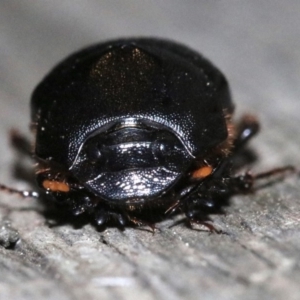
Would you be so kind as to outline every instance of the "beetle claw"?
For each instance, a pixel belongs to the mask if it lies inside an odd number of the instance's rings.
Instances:
[[[154,223],[150,223],[142,220],[135,217],[129,217],[129,220],[135,225],[139,227],[144,226],[150,227],[152,233],[154,234],[158,229],[155,225]]]
[[[192,228],[193,230],[193,224],[202,225],[206,227],[209,231],[211,233],[215,233],[219,234],[224,233],[221,229],[217,229],[212,223],[210,223],[207,221],[195,219],[188,219],[187,217],[187,223],[188,227]]]

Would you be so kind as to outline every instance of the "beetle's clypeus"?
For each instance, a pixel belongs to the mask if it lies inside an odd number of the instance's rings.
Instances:
[[[278,169],[255,176],[248,173],[241,176],[232,175],[231,166],[235,157],[243,146],[258,130],[258,124],[255,118],[246,115],[237,126],[231,121],[234,109],[226,79],[219,70],[200,54],[178,43],[160,39],[141,38],[117,40],[92,46],[72,55],[59,64],[35,89],[31,100],[32,127],[35,134],[35,145],[33,155],[38,164],[36,175],[39,186],[57,201],[65,204],[75,214],[86,212],[94,216],[99,226],[114,218],[122,226],[132,223],[145,225],[149,216],[160,213],[182,211],[189,221],[202,223],[212,229],[205,221],[207,214],[233,194],[250,190],[255,178],[265,177],[290,168]],[[22,196],[38,196],[35,192],[21,191]],[[14,192],[19,192],[2,185],[1,188]]]

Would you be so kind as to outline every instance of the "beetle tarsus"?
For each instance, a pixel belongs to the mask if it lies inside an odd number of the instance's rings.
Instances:
[[[0,190],[11,194],[16,194],[22,197],[23,198],[39,198],[39,193],[35,191],[22,190],[18,190],[13,188],[11,188],[5,185],[0,184]]]
[[[143,220],[139,219],[135,217],[129,217],[129,221],[131,222],[135,225],[139,227],[143,226],[150,227],[152,233],[154,234],[157,229],[155,225],[155,224],[147,222]]]
[[[267,178],[272,176],[281,175],[285,176],[287,172],[288,173],[294,173],[296,172],[296,168],[293,166],[288,165],[288,166],[281,167],[272,169],[268,171],[256,174],[254,177],[255,180],[260,179]]]
[[[192,219],[187,218],[187,223],[188,227],[192,228],[193,230],[193,226],[194,224],[199,225],[205,226],[209,231],[211,233],[215,233],[220,234],[224,232],[220,229],[217,229],[213,224],[209,222],[211,220],[205,221],[207,220],[196,219],[192,218]]]
[[[286,167],[281,167],[272,169],[268,171],[255,174],[253,174],[249,171],[242,175],[237,176],[232,178],[230,178],[230,183],[227,185],[231,188],[232,194],[253,192],[254,185],[258,180],[265,179],[276,176],[285,176],[289,173],[295,173],[296,171],[295,167],[291,166],[284,166]]]

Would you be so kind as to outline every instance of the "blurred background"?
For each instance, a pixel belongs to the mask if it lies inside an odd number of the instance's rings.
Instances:
[[[131,0],[41,1],[29,0],[25,1],[13,0],[1,0],[0,5],[0,182],[20,187],[27,186],[13,178],[10,167],[14,159],[14,154],[8,144],[8,130],[14,127],[29,135],[28,125],[30,121],[29,108],[30,97],[34,88],[50,69],[66,56],[75,51],[89,45],[120,37],[141,36],[163,37],[181,42],[202,53],[224,72],[229,81],[236,106],[237,118],[246,112],[257,114],[262,124],[262,133],[250,143],[259,155],[259,161],[253,166],[254,170],[261,170],[274,166],[289,164],[300,165],[299,145],[300,141],[300,0],[256,0],[246,1],[230,0],[216,1],[182,0],[144,1]],[[232,299],[229,294],[215,293],[210,289],[206,289],[206,299]],[[159,297],[176,299],[180,293],[168,294],[157,292]],[[252,294],[268,300],[268,294],[263,287],[260,293]],[[272,299],[284,297],[284,284],[283,291]],[[220,298],[210,298],[214,295]],[[244,295],[243,299],[250,299]]]

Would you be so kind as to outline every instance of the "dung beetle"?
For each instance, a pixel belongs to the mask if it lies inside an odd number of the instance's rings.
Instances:
[[[130,224],[151,224],[146,221],[156,214],[183,212],[189,222],[198,222],[214,230],[206,221],[209,214],[233,194],[250,191],[255,180],[291,169],[286,167],[255,175],[248,173],[237,176],[232,174],[232,165],[236,156],[251,137],[257,133],[259,126],[255,117],[246,116],[236,125],[232,120],[234,107],[226,79],[216,67],[201,55],[185,46],[168,40],[149,38],[136,38],[111,41],[93,46],[71,55],[54,68],[36,88],[31,99],[32,128],[35,135],[33,157],[37,163],[36,177],[39,187],[56,201],[65,205],[76,215],[86,212],[93,215],[98,225],[102,225],[114,219],[122,226]],[[25,197],[39,197],[37,192],[19,191],[1,185],[2,190],[18,193]],[[20,138],[14,140],[20,142]]]

